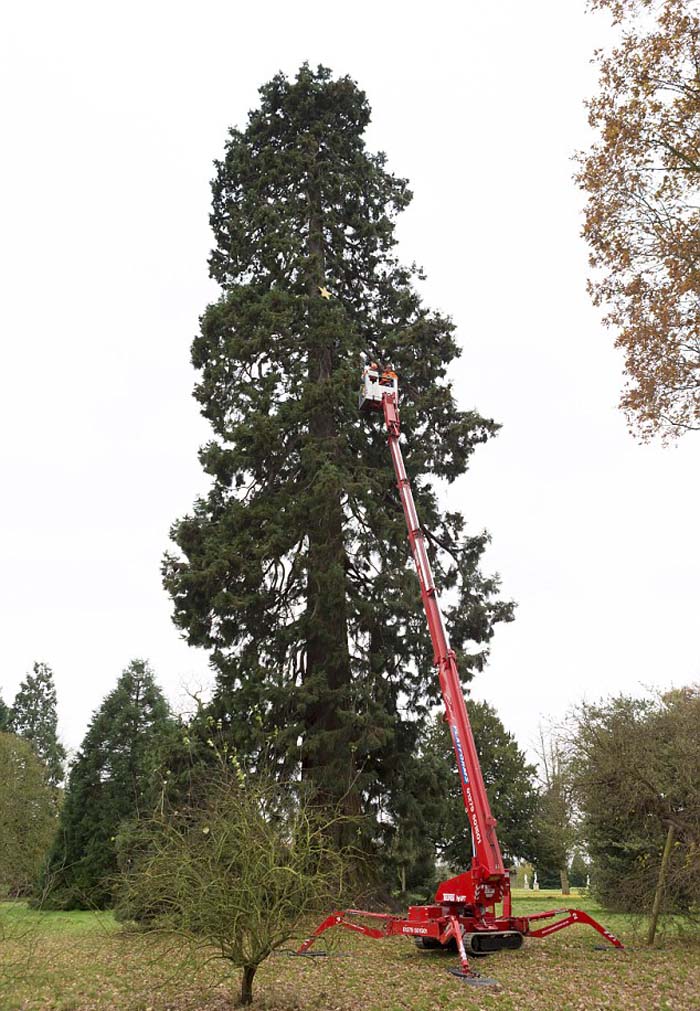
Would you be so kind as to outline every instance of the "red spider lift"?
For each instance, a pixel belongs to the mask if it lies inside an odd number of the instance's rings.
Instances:
[[[502,950],[518,950],[526,937],[543,938],[573,924],[589,924],[617,949],[623,947],[619,939],[582,910],[563,908],[522,916],[512,916],[509,872],[504,867],[496,831],[496,820],[492,816],[460,682],[455,653],[449,646],[429,560],[399,442],[400,431],[398,381],[393,370],[380,370],[374,362],[363,371],[359,405],[362,413],[382,412],[414,560],[431,637],[445,710],[444,718],[450,729],[472,841],[473,859],[469,869],[439,884],[433,905],[410,906],[407,914],[389,914],[348,909],[331,913],[301,945],[296,954],[306,954],[319,936],[331,927],[340,927],[376,939],[403,934],[414,938],[419,948],[456,948],[462,965],[449,971],[471,985],[495,984],[470,968],[468,956],[482,956]],[[495,908],[502,903],[500,914]]]

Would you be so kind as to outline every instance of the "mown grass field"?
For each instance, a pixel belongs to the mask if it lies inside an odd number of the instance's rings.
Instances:
[[[407,938],[375,941],[338,931],[330,944],[334,958],[292,959],[281,953],[272,957],[258,970],[255,1007],[265,1011],[360,1011],[469,1011],[557,1011],[607,1009],[618,1011],[689,1011],[700,1008],[700,936],[665,932],[654,949],[646,948],[631,919],[603,914],[590,900],[542,891],[538,893],[517,893],[516,911],[527,912],[567,904],[585,908],[616,933],[628,947],[623,953],[609,947],[597,950],[602,938],[590,928],[572,927],[543,941],[530,940],[520,952],[499,954],[474,963],[481,973],[498,978],[498,990],[472,989],[448,973],[447,968],[456,964],[453,954],[419,952]],[[124,930],[106,913],[35,913],[16,903],[0,906],[0,1008],[4,1011],[222,1011],[233,1006],[237,995],[238,975],[227,976],[220,962],[193,955],[180,943]]]

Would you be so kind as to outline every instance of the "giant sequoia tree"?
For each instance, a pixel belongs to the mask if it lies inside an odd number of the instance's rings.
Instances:
[[[510,618],[511,608],[496,598],[498,582],[478,570],[486,534],[466,535],[463,515],[440,510],[433,479],[452,481],[465,472],[473,449],[496,431],[497,425],[457,406],[446,369],[459,353],[450,320],[425,308],[412,284],[417,271],[401,266],[395,255],[394,219],[412,199],[405,180],[388,173],[383,155],[368,153],[362,136],[371,116],[366,97],[349,78],[333,79],[328,69],[303,67],[293,82],[280,74],[260,90],[261,101],[243,130],[232,130],[213,185],[211,274],[221,286],[221,297],[206,310],[191,353],[201,376],[195,394],[215,436],[201,451],[201,463],[212,480],[211,489],[171,531],[179,551],[165,558],[164,579],[174,603],[174,618],[192,644],[209,648],[218,678],[210,715],[248,764],[266,763],[287,776],[300,769],[329,802],[345,798],[346,811],[385,796],[416,745],[415,721],[435,699],[437,681],[384,434],[357,414],[357,388],[362,353],[392,364],[400,376],[406,457],[439,583],[452,591],[446,620],[466,678],[482,666],[495,622]]]

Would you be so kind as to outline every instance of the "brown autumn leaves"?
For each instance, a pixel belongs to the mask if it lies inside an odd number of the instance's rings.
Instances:
[[[620,401],[633,432],[645,440],[657,435],[668,442],[689,429],[700,429],[700,28],[699,5],[692,0],[590,0],[591,9],[609,9],[620,28],[621,38],[612,52],[596,54],[600,74],[598,94],[589,102],[589,119],[598,136],[588,153],[579,157],[577,180],[587,195],[584,234],[590,245],[594,274],[589,286],[594,303],[607,307],[606,323],[617,332],[616,344],[624,353],[627,382]]]

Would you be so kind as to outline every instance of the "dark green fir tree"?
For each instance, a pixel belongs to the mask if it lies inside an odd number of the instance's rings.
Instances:
[[[94,715],[70,772],[65,798],[60,814],[58,831],[44,871],[41,892],[46,908],[104,908],[111,902],[117,868],[116,837],[121,824],[153,809],[163,788],[162,754],[172,746],[175,721],[147,663],[134,659],[122,673],[115,688],[106,698]]]
[[[494,709],[487,702],[468,700],[467,707],[492,813],[498,823],[497,832],[506,867],[516,859],[535,860],[538,855],[538,838],[535,824],[539,800],[535,766],[528,763],[515,738],[508,732]],[[449,729],[439,715],[433,719],[422,741],[421,764],[432,777],[432,784],[424,790],[422,802],[415,814],[424,835],[432,841],[439,856],[457,871],[467,867],[471,859],[471,843],[467,817]]]
[[[213,183],[211,275],[221,287],[220,298],[205,311],[191,354],[200,378],[195,394],[214,434],[200,460],[212,483],[210,491],[171,531],[178,550],[164,560],[164,583],[174,602],[174,619],[192,644],[208,648],[218,678],[210,714],[247,764],[275,768],[283,777],[301,772],[325,801],[390,816],[403,764],[416,745],[420,721],[436,699],[437,679],[384,432],[357,414],[357,392],[363,354],[394,367],[400,377],[405,456],[439,584],[450,590],[446,621],[466,679],[483,666],[495,623],[511,618],[511,606],[498,599],[498,580],[481,575],[479,563],[488,535],[467,533],[464,516],[440,509],[434,479],[452,482],[466,471],[473,450],[496,432],[497,424],[457,405],[446,370],[459,353],[450,319],[425,308],[413,284],[420,272],[401,265],[395,254],[395,218],[412,200],[406,181],[387,171],[385,155],[369,153],[362,138],[371,116],[366,96],[352,80],[304,65],[293,81],[280,74],[260,90],[261,100],[242,131],[233,128]]]
[[[66,753],[57,736],[57,697],[52,670],[46,663],[36,662],[33,666],[33,670],[20,685],[10,712],[9,730],[29,742],[47,769],[50,785],[57,786],[63,779]]]

